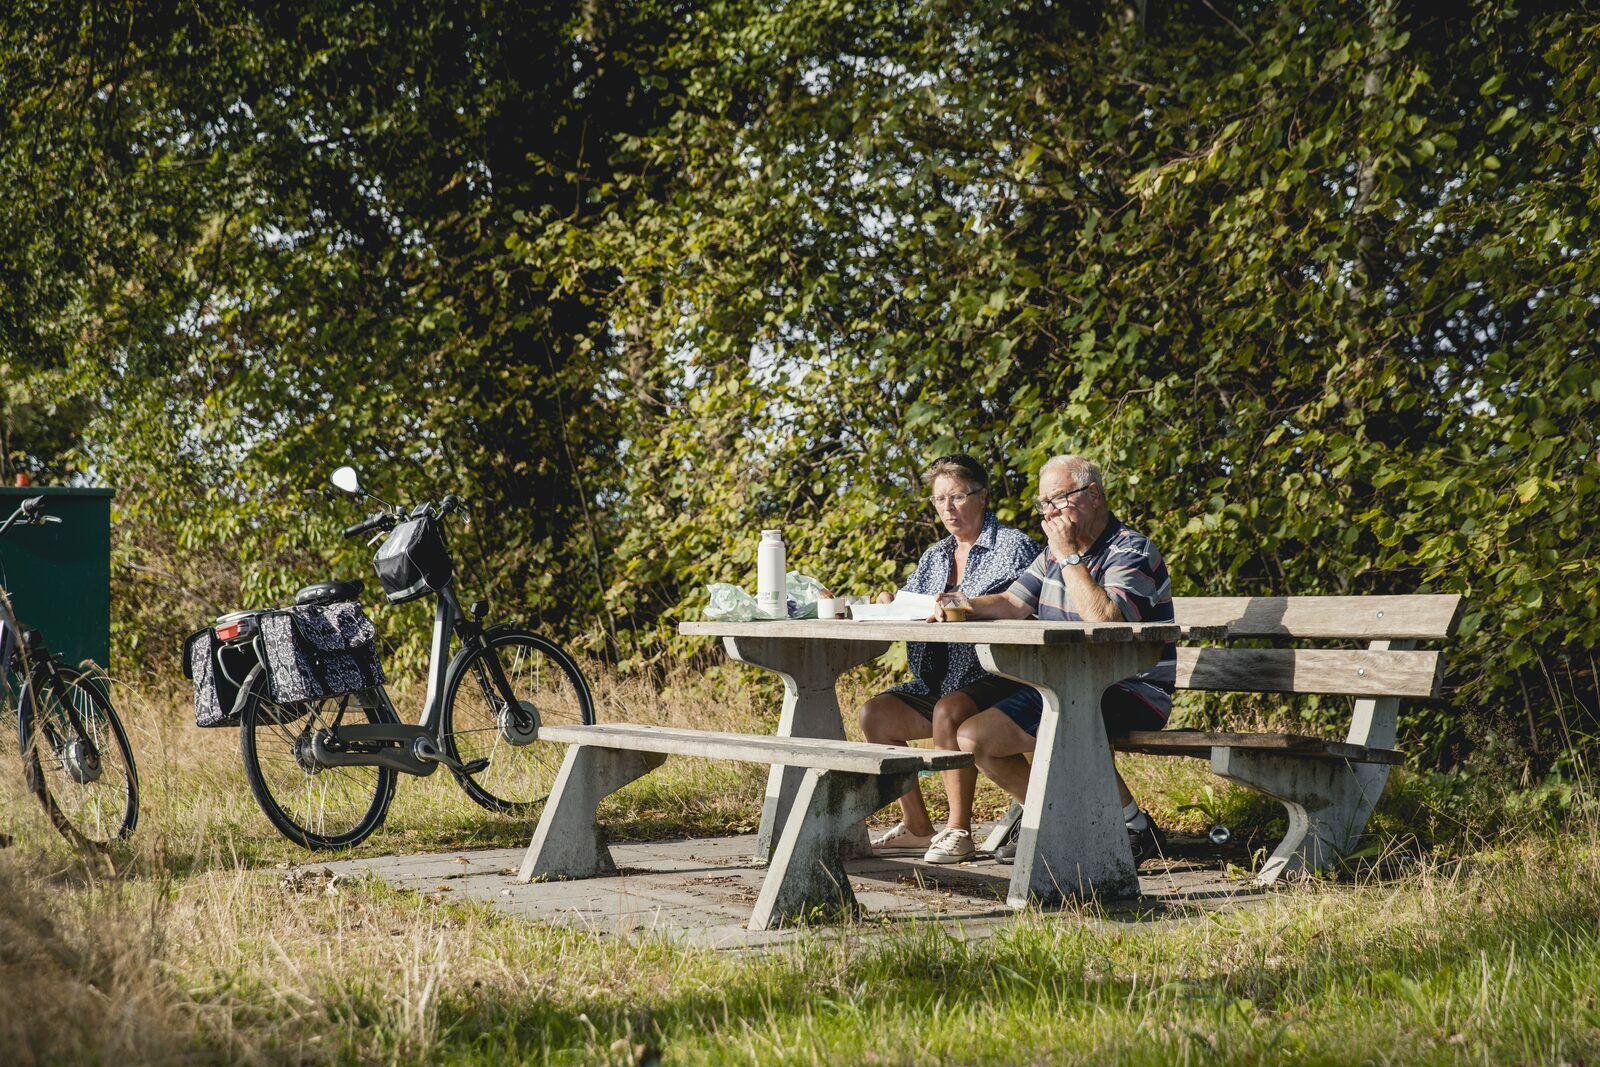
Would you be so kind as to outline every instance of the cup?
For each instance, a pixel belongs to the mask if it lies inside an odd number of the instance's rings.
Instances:
[[[816,603],[818,619],[830,620],[840,617],[844,614],[844,602],[842,598],[819,598]]]
[[[948,604],[942,604],[941,608],[945,622],[966,622],[970,608]]]

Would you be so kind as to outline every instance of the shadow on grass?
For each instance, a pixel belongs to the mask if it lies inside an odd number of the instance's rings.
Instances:
[[[1463,909],[1433,925],[1417,922],[1355,934],[1324,924],[1309,912],[1301,935],[1264,926],[1236,932],[1217,960],[1196,945],[1198,960],[1127,953],[1107,935],[1057,918],[1031,920],[987,942],[960,944],[935,927],[910,926],[887,942],[853,943],[860,929],[847,926],[787,953],[732,962],[657,944],[628,950],[634,964],[642,957],[677,975],[660,994],[612,992],[534,998],[502,996],[447,997],[440,1005],[440,1038],[452,1058],[524,1056],[644,1062],[662,1050],[693,1058],[693,1050],[749,1059],[776,1043],[823,1040],[830,1056],[848,1058],[854,1048],[878,1049],[892,1061],[924,1051],[918,1028],[937,1029],[952,1012],[978,1011],[971,1048],[983,1047],[985,1032],[1020,1023],[1072,1046],[1070,1020],[1079,1016],[1182,1051],[1187,1031],[1234,1039],[1259,1053],[1269,1050],[1286,1020],[1325,1027],[1321,1040],[1333,1043],[1348,1019],[1390,1012],[1399,1033],[1451,1008],[1417,994],[1418,984],[1495,971],[1511,960],[1533,971],[1519,980],[1561,982],[1567,963],[1593,959],[1600,942],[1592,917],[1594,891],[1572,884],[1550,908]],[[1354,1041],[1349,1051],[1386,1040],[1377,1032]],[[1481,1048],[1462,1050],[1462,1058],[1481,1057]],[[999,1009],[986,1025],[983,1005]]]

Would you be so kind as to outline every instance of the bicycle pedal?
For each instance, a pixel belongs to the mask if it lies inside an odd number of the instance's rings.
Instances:
[[[490,764],[490,760],[486,758],[479,758],[468,762],[462,765],[462,772],[471,775],[476,774],[488,768]]]

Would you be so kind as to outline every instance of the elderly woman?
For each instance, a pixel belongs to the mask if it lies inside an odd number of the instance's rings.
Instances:
[[[971,456],[957,454],[936,459],[924,474],[934,508],[949,535],[925,550],[906,590],[931,595],[957,591],[972,597],[1005,591],[1041,551],[1028,535],[1000,523],[989,508],[988,476]],[[939,748],[958,749],[957,732],[964,720],[1023,688],[1017,683],[988,674],[979,665],[973,645],[907,642],[907,660],[916,679],[870,698],[860,710],[860,724],[867,741],[897,745],[931,737]],[[928,863],[953,863],[972,856],[971,805],[977,771],[971,768],[942,772],[951,802],[946,829],[936,835],[918,788],[914,787],[899,800],[903,817],[895,827],[873,839],[874,850],[885,855],[921,854]]]

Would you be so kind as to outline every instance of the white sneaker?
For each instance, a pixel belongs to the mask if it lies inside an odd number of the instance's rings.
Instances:
[[[965,829],[948,827],[935,837],[923,857],[924,862],[936,864],[952,864],[974,857],[975,847],[970,832]]]
[[[900,822],[891,829],[871,838],[871,842],[874,852],[879,855],[916,855],[924,852],[936,838],[934,834],[912,834],[904,823]]]

